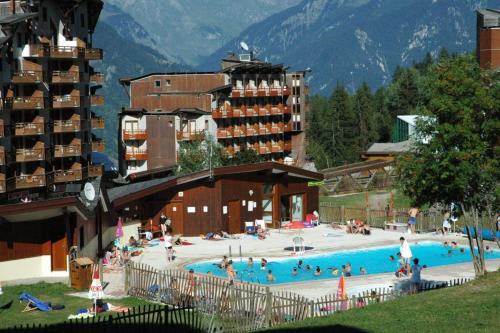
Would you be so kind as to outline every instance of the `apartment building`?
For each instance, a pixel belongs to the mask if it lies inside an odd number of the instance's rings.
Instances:
[[[500,66],[500,10],[490,9],[481,9],[477,11],[477,45],[476,49],[478,62],[483,69],[498,69]]]
[[[104,76],[94,71],[90,62],[103,59],[103,51],[92,46],[92,35],[103,5],[101,0],[40,0],[18,1],[0,1],[0,44],[1,48],[0,69],[0,223],[0,265],[13,259],[35,275],[42,276],[61,271],[67,275],[67,253],[70,246],[77,244],[81,250],[97,235],[98,226],[92,222],[93,207],[90,203],[83,205],[80,196],[85,184],[85,194],[92,199],[100,197],[91,183],[102,174],[102,166],[92,164],[92,152],[103,152],[105,143],[92,134],[92,129],[104,128],[104,121],[92,112],[92,107],[103,105],[104,98],[96,94]]]
[[[283,65],[275,65],[255,59],[250,54],[238,55],[233,54],[222,60],[220,72],[172,73],[154,73],[135,78],[125,78],[120,80],[130,99],[129,108],[123,108],[119,115],[119,154],[123,157],[120,167],[122,175],[127,176],[136,173],[175,165],[180,142],[187,141],[209,136],[221,144],[230,158],[235,155],[243,146],[253,149],[267,160],[302,165],[305,153],[304,149],[308,88],[305,82],[306,71],[289,73]]]

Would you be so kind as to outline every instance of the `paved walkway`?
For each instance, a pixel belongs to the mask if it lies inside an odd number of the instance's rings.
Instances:
[[[445,237],[433,234],[422,234],[410,235],[376,229],[372,229],[372,235],[368,236],[348,234],[344,231],[333,229],[327,225],[322,225],[316,228],[298,231],[278,230],[271,230],[269,236],[264,240],[249,238],[234,239],[217,241],[209,241],[203,240],[198,237],[185,237],[184,239],[195,244],[188,246],[174,246],[176,259],[173,263],[167,264],[164,247],[160,246],[146,248],[141,256],[133,259],[136,263],[143,263],[158,269],[183,269],[184,265],[192,262],[215,259],[229,254],[230,247],[233,258],[238,258],[240,249],[242,257],[266,258],[294,256],[290,251],[284,251],[284,248],[292,246],[292,238],[299,235],[304,238],[307,246],[312,246],[313,250],[307,251],[307,255],[333,251],[391,245],[399,245],[399,239],[402,235],[411,243],[428,240],[441,242],[448,241],[455,241],[464,247],[468,247],[467,238],[460,235],[449,235]],[[311,298],[327,294],[336,291],[338,279],[317,280],[313,283],[309,282],[289,284],[282,284],[271,287],[276,290],[291,290]],[[347,283],[348,292],[353,293],[371,288],[395,286],[398,280],[392,272],[387,274],[373,274],[365,276],[357,276],[348,278]],[[469,278],[475,276],[472,263],[464,264],[450,265],[426,269],[422,274],[423,279],[445,281],[454,278]],[[124,279],[122,272],[118,271],[104,273],[104,281],[111,282],[104,292],[116,296],[123,295]],[[500,260],[490,260],[487,267],[491,270],[497,270],[500,266]]]

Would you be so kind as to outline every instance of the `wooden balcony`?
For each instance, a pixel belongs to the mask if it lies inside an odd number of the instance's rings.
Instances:
[[[264,144],[265,145],[260,145],[259,148],[258,152],[262,155],[263,154],[267,154],[271,153],[271,150],[269,146]]]
[[[105,122],[104,118],[100,117],[93,117],[95,118],[91,118],[91,128],[94,129],[104,129],[105,127]]]
[[[270,92],[269,88],[259,88],[257,91],[257,96],[262,97],[269,96],[269,90]]]
[[[240,127],[235,127],[233,131],[233,137],[238,138],[236,137],[241,137],[246,136],[246,128],[243,126],[238,126]]]
[[[7,179],[5,174],[4,173],[0,173],[0,193],[5,193],[13,187],[8,185],[12,185],[12,183],[13,179]]]
[[[103,58],[103,50],[98,48],[86,48],[84,54],[85,52],[85,60],[102,60]]]
[[[233,136],[233,129],[230,127],[226,128],[223,128],[217,129],[217,138],[232,138]]]
[[[248,125],[246,128],[246,135],[249,136],[253,136],[258,135],[259,131],[259,127],[256,123],[255,125]]]
[[[91,106],[103,106],[105,102],[104,96],[95,95],[91,95]]]
[[[40,58],[49,56],[50,52],[49,48],[47,45],[39,44],[33,44],[25,46],[25,48],[30,48],[27,52],[27,56],[29,57]],[[24,51],[23,54],[25,53]]]
[[[286,105],[282,107],[284,115],[285,114],[291,114],[291,107],[287,105]]]
[[[206,135],[205,131],[186,132],[182,131],[177,131],[176,136],[178,141],[190,141],[201,140],[205,139],[205,135]]]
[[[258,106],[253,106],[255,107],[247,108],[246,109],[246,117],[253,117],[258,116],[258,110],[259,112]]]
[[[63,96],[54,96],[53,99],[53,108],[55,109],[72,108],[76,108],[81,106],[81,100],[82,100],[80,96],[65,95]]]
[[[234,107],[233,110],[233,117],[245,117],[245,113],[243,109],[238,107],[239,108]]]
[[[266,124],[264,125],[260,125],[259,128],[259,135],[264,135],[271,134],[271,126],[270,124]]]
[[[101,165],[89,165],[88,168],[88,177],[94,178],[95,177],[101,177],[103,174],[103,166]]]
[[[284,132],[291,132],[293,128],[292,123],[290,122],[286,123],[284,125]]]
[[[244,91],[243,89],[239,89],[233,88],[231,92],[231,97],[242,97],[244,95]]]
[[[68,145],[55,145],[54,148],[54,157],[58,158],[69,157],[77,157],[81,155],[82,153],[82,148],[81,144],[70,144]]]
[[[6,160],[5,157],[5,148],[2,146],[0,146],[0,165],[5,165]]]
[[[102,84],[104,81],[104,74],[103,74],[99,72],[96,72],[90,75],[90,81],[96,84]]]
[[[271,116],[272,115],[283,115],[283,108],[280,106],[272,106],[270,109]]]
[[[290,141],[286,141],[284,145],[284,150],[287,151],[291,151],[292,149],[292,142]]]
[[[45,100],[47,100],[43,97],[16,97],[11,99],[11,106],[13,110],[26,110],[41,109],[45,108]]]
[[[283,142],[278,142],[280,143],[275,143],[271,145],[271,152],[274,153],[278,153],[283,152],[284,148],[284,146]]]
[[[53,71],[52,73],[52,77],[51,82],[54,84],[72,84],[80,82],[80,72],[78,71]]]
[[[284,96],[288,96],[291,95],[291,89],[289,87],[285,87],[283,90],[283,94]]]
[[[23,148],[19,148],[21,149],[16,149],[16,162],[23,162],[40,161],[45,160],[45,148],[28,148],[30,149]]]
[[[38,187],[43,187],[49,185],[53,183],[54,175],[53,173],[45,173],[41,174],[21,175],[15,177],[15,189],[22,189]]]
[[[135,150],[130,150],[126,151],[125,156],[125,160],[132,161],[146,161],[148,158],[148,154],[147,149],[133,149]]]
[[[245,89],[244,92],[244,96],[247,97],[253,97],[257,96],[257,88],[253,89],[249,88],[251,89]]]
[[[144,130],[123,130],[123,132],[122,136],[124,141],[144,140],[146,140],[148,136],[146,131]]]
[[[258,115],[261,116],[267,116],[271,115],[270,106],[260,106],[259,109]]]
[[[77,119],[71,119],[67,120],[54,120],[54,127],[53,132],[56,133],[66,133],[79,132],[81,129],[81,120]]]
[[[213,110],[212,115],[213,118],[216,119],[230,118],[233,117],[233,111],[232,107],[228,106],[223,106],[225,107],[220,107],[217,109]]]
[[[15,135],[18,136],[39,135],[44,134],[45,124],[44,126],[44,121],[43,117],[38,117],[37,121],[31,122],[19,122],[15,123]]]
[[[102,140],[92,141],[92,152],[104,152],[105,148],[105,142]]]
[[[85,54],[85,49],[80,47],[68,46],[50,46],[49,49],[49,55],[51,58],[58,59],[75,59],[82,58]]]
[[[56,170],[54,173],[54,182],[57,183],[63,183],[81,181],[83,178],[83,170],[81,169],[71,169],[67,170]]]
[[[42,71],[38,71],[24,70],[26,71],[22,71],[14,72],[12,78],[12,82],[15,84],[23,84],[38,83],[43,81],[43,73]]]
[[[272,125],[271,130],[271,134],[276,134],[283,133],[284,125],[281,123],[276,124]]]
[[[0,138],[4,137],[5,133],[4,127],[4,123],[3,119],[0,119]]]

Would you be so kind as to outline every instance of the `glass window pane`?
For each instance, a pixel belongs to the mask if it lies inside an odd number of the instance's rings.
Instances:
[[[293,195],[292,198],[292,220],[295,221],[302,221],[303,219],[303,210],[302,195]]]

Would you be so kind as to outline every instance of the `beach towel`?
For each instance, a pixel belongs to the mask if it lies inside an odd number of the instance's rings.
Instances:
[[[412,253],[408,242],[405,239],[403,243],[400,247],[400,252],[402,257],[406,259],[408,259],[412,257]]]

